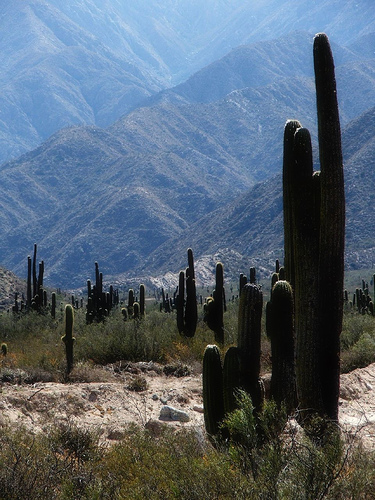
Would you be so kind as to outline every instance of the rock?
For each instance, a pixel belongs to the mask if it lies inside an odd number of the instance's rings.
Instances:
[[[200,413],[204,413],[204,410],[203,405],[195,405],[193,408],[193,410]]]
[[[157,394],[153,394],[152,397],[153,400],[156,401],[159,399],[159,398]]]
[[[177,421],[186,422],[190,421],[190,419],[189,415],[185,412],[181,410],[179,410],[173,407],[165,405],[161,409],[159,418],[160,420],[171,421]]]

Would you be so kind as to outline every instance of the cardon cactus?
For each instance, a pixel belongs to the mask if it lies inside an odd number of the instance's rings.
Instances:
[[[54,320],[56,316],[56,293],[54,292],[52,292],[51,299],[51,315]]]
[[[238,347],[232,346],[227,351],[224,358],[223,371],[223,388],[224,406],[225,414],[234,411],[237,407],[237,397],[239,389],[243,389],[243,386],[241,378],[240,363],[240,351]]]
[[[215,335],[215,341],[222,345],[224,344],[224,316],[225,301],[224,278],[223,264],[219,261],[216,265],[216,280],[215,289],[213,292],[213,297],[208,299],[205,308],[204,320]]]
[[[203,395],[204,417],[205,425],[207,433],[212,436],[218,436],[220,429],[220,423],[224,417],[223,381],[222,367],[221,363],[220,352],[216,345],[208,345],[205,350],[203,361]]]
[[[145,286],[146,285],[142,284],[140,286],[140,296],[139,303],[140,311],[139,309],[140,317],[142,317],[142,319],[145,315]]]
[[[69,374],[73,367],[73,346],[75,339],[73,336],[74,311],[71,304],[67,304],[65,307],[65,334],[62,338],[62,340],[65,344],[66,352],[67,370],[67,374]]]
[[[186,297],[185,314],[184,318],[185,324],[184,332],[186,337],[193,337],[195,334],[198,318],[198,314],[196,294],[195,273],[194,267],[193,252],[189,247],[188,252],[188,263],[189,265],[185,272],[186,278]]]
[[[249,283],[243,286],[240,299],[238,322],[238,346],[240,354],[240,364],[241,378],[244,390],[249,393],[252,399],[253,405],[256,411],[262,409],[264,395],[263,386],[260,377],[261,332],[261,322],[263,303],[263,295],[259,286]]]
[[[339,377],[340,369],[339,344],[342,325],[345,221],[345,201],[340,129],[333,59],[328,39],[325,34],[317,34],[314,40],[314,62],[318,120],[319,153],[321,173],[313,172],[310,133],[296,122],[288,122],[285,129],[284,156],[284,214],[285,236],[285,263],[286,277],[292,284],[295,294],[296,362],[297,389],[300,408],[308,413],[315,412],[336,422],[338,417]]]
[[[183,334],[185,325],[184,320],[185,293],[185,275],[184,271],[180,271],[179,276],[178,295],[177,293],[176,300],[177,323],[177,327],[180,334]]]
[[[187,337],[193,337],[195,334],[198,318],[198,310],[196,292],[195,275],[193,253],[190,247],[188,250],[188,267],[185,272],[181,271],[179,275],[179,281],[178,294],[176,298],[177,304],[176,303],[177,315],[177,325],[179,332]],[[185,281],[186,283],[186,295],[185,292]]]
[[[294,349],[295,345],[294,330],[294,318],[293,295],[291,285],[286,281],[277,281],[274,286],[272,292],[272,300],[268,302],[266,311],[267,317],[266,325],[267,329],[267,334],[271,341],[272,363],[271,396],[279,406],[284,403],[289,414],[296,406],[296,391]]]

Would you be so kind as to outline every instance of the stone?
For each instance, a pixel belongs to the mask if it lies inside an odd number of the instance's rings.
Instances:
[[[186,422],[190,421],[190,419],[189,415],[185,412],[181,410],[179,410],[171,406],[166,405],[161,408],[159,419],[161,420],[170,421],[175,421]]]

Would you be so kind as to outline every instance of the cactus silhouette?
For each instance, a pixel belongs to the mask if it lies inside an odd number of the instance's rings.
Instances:
[[[71,304],[67,304],[65,307],[65,334],[62,338],[62,340],[65,344],[66,352],[67,370],[67,374],[69,374],[73,367],[73,346],[75,339],[73,336],[74,311]]]

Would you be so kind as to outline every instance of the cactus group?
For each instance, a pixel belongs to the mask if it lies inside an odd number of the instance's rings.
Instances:
[[[110,313],[113,307],[117,306],[119,303],[119,295],[118,290],[114,290],[111,285],[108,292],[104,292],[103,287],[103,275],[99,270],[99,266],[97,262],[95,262],[95,285],[92,287],[91,280],[87,279],[87,293],[88,297],[87,301],[86,322],[89,324],[94,321],[99,322],[104,320]]]
[[[313,172],[312,151],[310,133],[297,121],[287,122],[284,137],[284,201],[285,263],[286,277],[294,289],[296,341],[296,371],[299,405],[303,410],[315,412],[332,420],[337,420],[338,410],[340,360],[339,353],[339,340],[342,326],[344,259],[345,201],[340,128],[337,101],[333,59],[327,36],[319,33],[314,40],[314,60],[318,121],[319,152],[321,172]]]
[[[193,253],[190,247],[187,252],[188,254],[188,266],[185,272],[181,271],[179,275],[179,282],[178,293],[176,296],[177,326],[179,333],[187,337],[193,337],[195,334],[198,318],[198,312],[196,292],[195,274]]]

